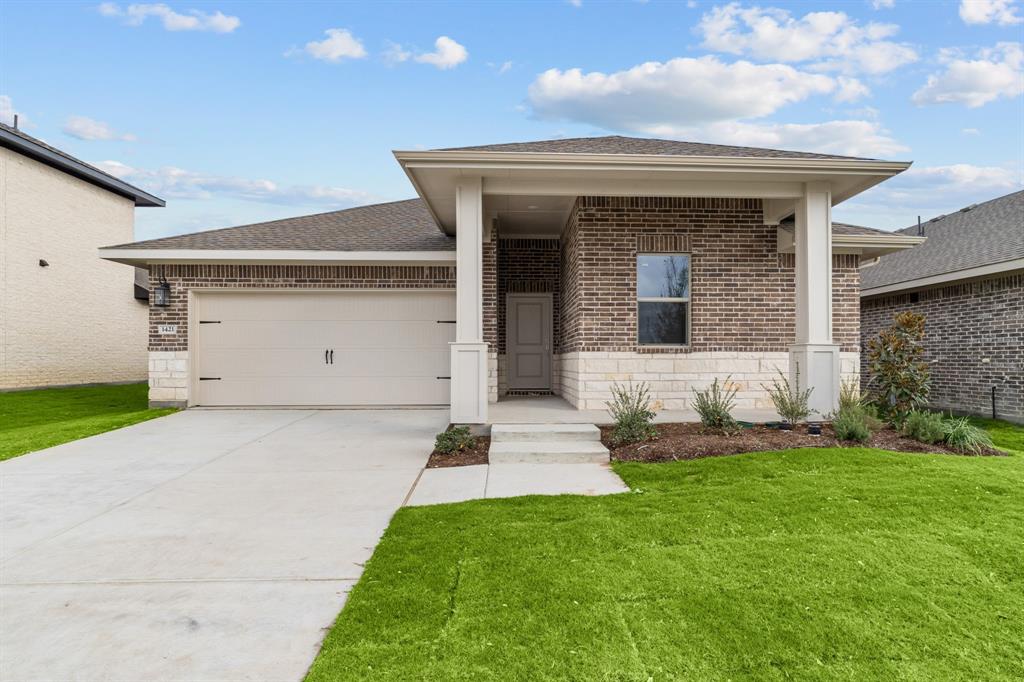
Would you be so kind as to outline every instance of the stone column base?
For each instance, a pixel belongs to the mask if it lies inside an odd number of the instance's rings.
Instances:
[[[812,389],[809,399],[812,419],[821,419],[837,410],[840,385],[840,346],[832,344],[794,344],[789,351],[789,376],[791,385],[800,390]]]
[[[489,390],[488,345],[483,342],[451,342],[451,393],[450,422],[460,424],[482,424],[487,422]]]
[[[188,402],[188,389],[189,383],[188,366],[188,351],[149,351],[149,407],[154,408],[174,407],[179,408],[187,407]]]

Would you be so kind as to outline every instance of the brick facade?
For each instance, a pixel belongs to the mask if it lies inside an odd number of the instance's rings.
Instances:
[[[559,241],[555,239],[535,239],[503,238],[498,241],[497,321],[498,337],[498,354],[506,353],[506,297],[508,293],[553,293],[553,339],[558,339],[560,334],[559,323],[560,302],[559,285]]]
[[[1002,418],[1024,423],[1024,272],[974,281],[934,287],[919,291],[870,297],[861,300],[861,333],[864,346],[884,328],[890,326],[895,315],[906,309],[926,315],[925,340],[926,358],[930,365],[932,382],[930,404],[933,408],[950,409],[959,412],[991,416],[992,387],[996,387],[997,415]],[[866,388],[868,377],[866,352],[862,357],[861,375]]]
[[[795,260],[792,254],[777,253],[777,227],[763,225],[761,200],[747,199],[580,197],[574,207],[562,239],[561,322],[563,333],[560,352],[785,352],[795,339]],[[636,339],[636,257],[638,252],[685,252],[691,256],[691,336],[689,346],[670,349],[638,346]],[[857,255],[834,255],[833,260],[833,322],[835,342],[848,352],[859,351],[859,278]]]

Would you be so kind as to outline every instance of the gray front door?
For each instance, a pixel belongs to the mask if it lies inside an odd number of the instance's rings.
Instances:
[[[551,390],[552,316],[552,298],[550,294],[507,294],[507,313],[506,344],[508,368],[508,388],[516,390]]]

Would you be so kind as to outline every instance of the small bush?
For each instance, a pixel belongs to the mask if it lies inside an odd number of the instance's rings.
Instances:
[[[901,427],[910,412],[927,404],[930,385],[929,369],[924,359],[924,342],[925,316],[909,311],[904,311],[896,315],[892,326],[884,330],[867,344],[867,352],[870,377],[869,384],[883,417],[895,427]]]
[[[839,394],[838,413],[850,409],[862,408],[867,402],[865,398],[861,395],[858,381],[854,379],[847,379],[842,381]]]
[[[809,416],[810,412],[808,402],[813,389],[809,388],[804,391],[799,391],[796,387],[792,387],[787,377],[782,372],[778,371],[780,379],[773,380],[770,387],[764,384],[761,385],[769,394],[776,411],[784,421],[792,425],[798,424]]]
[[[731,416],[731,411],[735,406],[735,397],[738,391],[737,387],[729,385],[731,375],[720,385],[717,377],[711,386],[702,391],[695,389],[694,409],[698,412],[703,426],[728,432],[732,432],[738,429],[737,421]]]
[[[833,421],[833,426],[837,439],[844,441],[854,441],[863,443],[869,441],[871,434],[871,429],[868,422],[866,413],[860,408],[856,407],[840,411]]]
[[[990,438],[985,431],[971,424],[968,417],[954,418],[952,417],[945,422],[945,441],[947,445],[961,453],[980,454],[983,448],[990,448],[994,447]]]
[[[447,430],[437,434],[435,441],[435,450],[443,454],[449,454],[463,450],[473,445],[474,439],[468,427],[452,427]]]
[[[921,443],[930,444],[941,442],[945,439],[945,426],[941,414],[914,410],[908,414],[902,429],[902,434]]]
[[[634,387],[631,382],[627,387],[617,383],[612,386],[613,400],[606,403],[615,424],[612,439],[616,445],[624,445],[643,441],[658,435],[653,423],[655,413],[650,407],[650,396],[647,384],[643,382]]]

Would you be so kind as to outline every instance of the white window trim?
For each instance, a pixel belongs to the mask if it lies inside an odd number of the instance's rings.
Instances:
[[[645,348],[675,348],[684,349],[689,347],[692,343],[691,330],[692,315],[691,314],[691,296],[681,297],[642,297],[638,295],[635,297],[637,326],[635,337],[637,346]],[[686,342],[681,344],[675,343],[644,343],[640,341],[639,316],[639,303],[686,303],[686,325],[685,334]],[[638,267],[640,258],[647,256],[675,257],[680,256],[687,258],[687,292],[691,292],[692,280],[692,258],[690,253],[674,252],[637,252],[635,266]],[[637,281],[637,290],[640,285]]]

